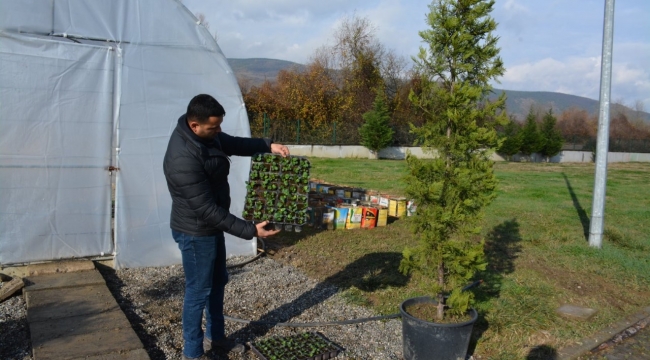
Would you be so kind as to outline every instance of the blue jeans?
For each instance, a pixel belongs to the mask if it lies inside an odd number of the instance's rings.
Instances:
[[[224,294],[224,289],[228,279],[228,273],[226,267],[225,241],[223,233],[212,236],[195,236],[172,230],[172,235],[181,250],[183,267],[185,275],[185,290],[182,319],[184,346],[183,354],[190,358],[200,357],[203,353],[203,342],[202,319],[204,308],[207,322],[205,338],[217,341],[225,337],[225,329],[223,312]]]

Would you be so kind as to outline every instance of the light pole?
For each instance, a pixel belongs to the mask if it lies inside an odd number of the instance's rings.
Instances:
[[[610,107],[613,37],[614,17],[614,0],[605,0],[605,11],[603,37],[601,69],[600,96],[599,116],[597,140],[595,178],[592,207],[592,212],[589,235],[589,245],[593,247],[602,248],[602,237],[604,225],[604,215],[607,172],[607,163],[609,139]]]

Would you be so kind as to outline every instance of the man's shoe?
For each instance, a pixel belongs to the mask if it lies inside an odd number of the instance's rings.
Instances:
[[[204,338],[203,345],[205,352],[210,351],[214,347],[218,349],[226,352],[243,353],[245,352],[245,345],[237,343],[233,341],[228,340],[227,338],[223,338],[217,341],[213,342],[206,338]]]

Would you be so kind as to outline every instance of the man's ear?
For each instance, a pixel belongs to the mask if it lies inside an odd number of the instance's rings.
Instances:
[[[196,133],[197,133],[198,129],[200,124],[197,121],[193,120],[189,120],[188,123],[188,125],[193,132]]]

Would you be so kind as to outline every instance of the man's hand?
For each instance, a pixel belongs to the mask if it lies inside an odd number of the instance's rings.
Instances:
[[[263,221],[263,222],[256,224],[257,231],[256,236],[259,237],[265,238],[266,237],[272,236],[280,232],[280,230],[267,230],[264,228],[268,223],[268,221]]]
[[[275,154],[278,154],[284,157],[288,156],[290,155],[289,150],[287,147],[281,144],[278,144],[275,143],[271,144],[271,152]]]

